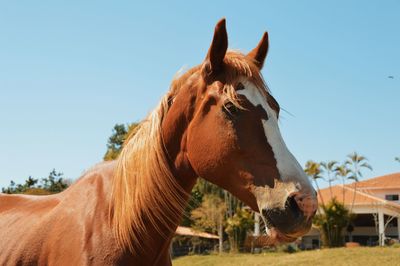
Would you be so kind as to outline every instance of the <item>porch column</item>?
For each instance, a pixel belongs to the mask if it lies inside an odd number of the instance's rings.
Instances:
[[[400,241],[400,216],[398,216],[397,219],[397,226],[398,238]]]
[[[254,236],[256,236],[256,237],[260,236],[260,214],[256,212],[254,214]]]
[[[383,214],[382,210],[379,209],[378,212],[378,217],[379,239],[379,244],[380,246],[384,246],[385,241],[384,226],[384,214]]]

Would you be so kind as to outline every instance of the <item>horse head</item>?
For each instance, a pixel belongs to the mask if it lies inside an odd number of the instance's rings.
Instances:
[[[268,235],[277,242],[286,242],[291,241],[304,234],[310,229],[313,217],[317,208],[317,200],[316,193],[299,163],[288,149],[281,135],[278,124],[280,107],[269,91],[260,72],[263,66],[268,51],[269,41],[266,32],[257,46],[247,54],[227,50],[228,40],[224,18],[216,25],[213,39],[205,59],[201,65],[190,70],[172,84],[172,96],[169,100],[170,107],[163,123],[174,124],[174,130],[164,132],[165,139],[171,139],[170,135],[185,121],[184,130],[178,144],[180,151],[175,160],[197,175],[227,190],[261,215],[266,224]],[[180,119],[176,119],[177,113],[185,113]]]

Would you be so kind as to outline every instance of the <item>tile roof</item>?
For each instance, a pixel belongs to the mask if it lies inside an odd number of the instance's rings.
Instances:
[[[357,189],[354,194],[354,189],[342,186],[342,185],[331,186],[331,189],[327,188],[320,190],[318,194],[318,199],[322,204],[323,200],[325,204],[335,197],[338,201],[342,202],[346,205],[351,205],[354,197],[354,204],[372,204],[380,202],[380,199],[365,193],[361,193]]]
[[[395,173],[387,175],[374,178],[359,182],[357,184],[356,191],[354,188],[354,183],[345,186],[341,185],[336,185],[329,188],[321,189],[318,193],[318,199],[321,204],[324,201],[325,204],[329,202],[332,198],[336,197],[336,199],[348,206],[352,205],[354,199],[354,206],[358,206],[365,205],[363,206],[378,205],[384,205],[392,209],[393,208],[400,212],[400,204],[383,199],[376,196],[372,194],[373,190],[376,189],[382,188],[386,189],[391,188],[400,188],[400,173]]]
[[[390,188],[399,188],[400,190],[400,172],[396,172],[398,173],[394,173],[369,179],[361,181],[357,183],[357,187],[360,188],[377,189],[381,188],[385,189]],[[353,184],[347,185],[349,186],[353,186],[354,182]]]

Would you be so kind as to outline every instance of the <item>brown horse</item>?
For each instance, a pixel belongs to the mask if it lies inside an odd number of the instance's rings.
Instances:
[[[127,140],[117,161],[99,164],[83,175],[77,182],[61,193],[49,196],[0,195],[0,265],[171,265],[169,251],[170,243],[197,178],[201,177],[229,191],[257,212],[261,212],[267,226],[267,232],[274,243],[292,241],[309,230],[317,205],[316,194],[299,164],[286,147],[278,128],[279,105],[271,95],[264,82],[260,72],[268,50],[268,34],[264,34],[258,46],[246,55],[227,50],[228,42],[224,19],[216,25],[214,36],[205,61],[173,81],[170,90],[157,107]]]

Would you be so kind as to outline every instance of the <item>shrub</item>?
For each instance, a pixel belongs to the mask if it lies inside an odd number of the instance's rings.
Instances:
[[[315,216],[313,221],[315,225],[319,227],[322,234],[322,239],[325,246],[334,247],[338,247],[343,246],[344,242],[344,238],[342,233],[344,229],[348,226],[353,218],[348,209],[341,203],[334,198],[327,204],[321,206],[324,213],[318,214]]]

